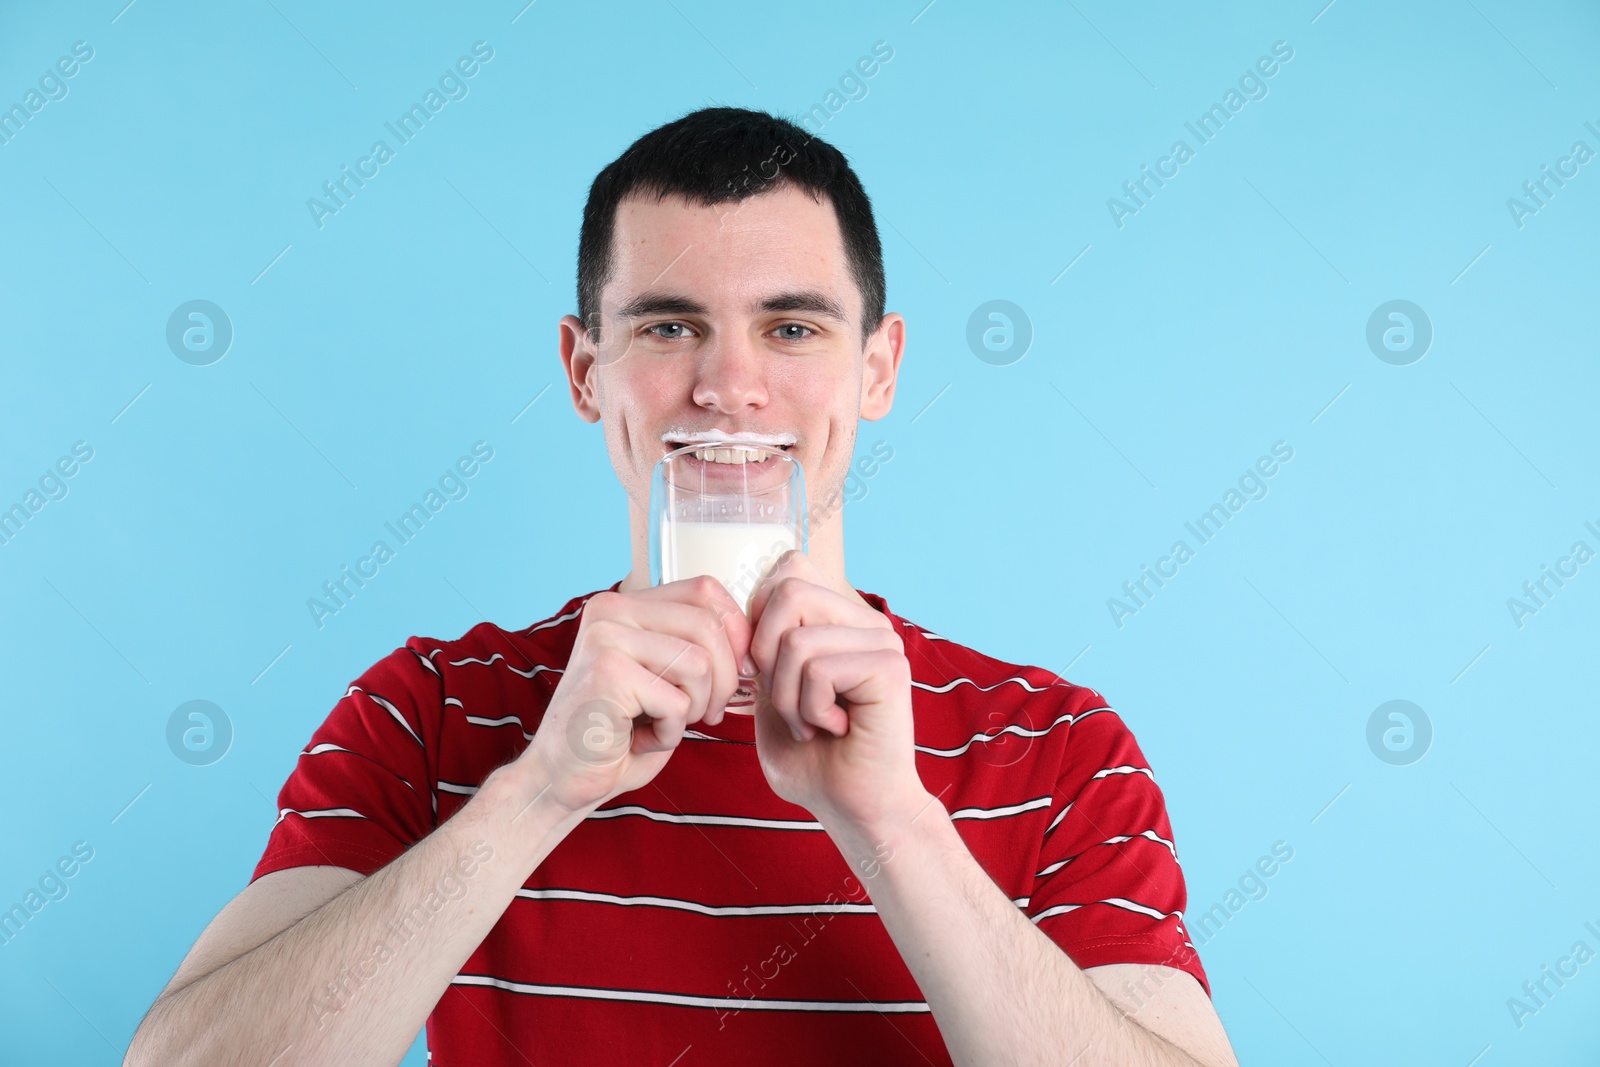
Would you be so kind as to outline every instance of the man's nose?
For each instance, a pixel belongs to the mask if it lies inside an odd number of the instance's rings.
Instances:
[[[730,414],[750,405],[761,406],[767,402],[765,353],[746,337],[723,335],[702,348],[693,399],[696,405],[703,408],[715,408]]]

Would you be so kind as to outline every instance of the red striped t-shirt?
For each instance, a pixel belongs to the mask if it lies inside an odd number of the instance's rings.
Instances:
[[[439,1067],[476,1065],[663,1064],[951,1063],[934,1019],[860,881],[813,816],[773,794],[758,765],[752,716],[728,714],[718,726],[695,725],[655,780],[596,809],[537,868],[439,1000],[426,1025],[431,1063]],[[968,849],[1006,895],[1081,968],[1114,963],[1158,963],[1185,970],[1211,992],[1183,922],[1186,892],[1161,791],[1130,731],[1100,695],[1041,668],[998,661],[897,617],[878,595],[857,591],[899,630],[911,666],[917,768],[925,788],[945,806]],[[356,679],[317,730],[279,794],[280,814],[251,880],[283,868],[331,863],[370,876],[466,805],[482,779],[525,749],[563,673],[590,593],[524,630],[508,631],[485,621],[452,642],[415,636]]]

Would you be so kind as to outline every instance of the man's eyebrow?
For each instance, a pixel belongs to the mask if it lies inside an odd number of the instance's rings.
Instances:
[[[807,312],[834,319],[843,324],[849,324],[845,309],[834,299],[819,291],[813,290],[802,290],[780,293],[763,300],[756,310],[767,312]]]
[[[623,304],[616,313],[622,318],[634,318],[657,314],[704,314],[706,309],[699,303],[687,297],[675,294],[654,292],[646,292]]]
[[[775,294],[759,301],[754,310],[760,312],[807,312],[830,318],[844,324],[849,324],[846,311],[839,302],[817,290],[796,290]],[[629,319],[658,314],[706,314],[706,308],[697,301],[680,294],[661,292],[646,292],[624,303],[618,310],[619,317]]]

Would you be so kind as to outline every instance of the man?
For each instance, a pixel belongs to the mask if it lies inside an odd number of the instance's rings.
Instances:
[[[517,632],[482,623],[454,642],[414,637],[355,681],[301,754],[253,881],[206,929],[135,1035],[130,1063],[396,1063],[426,1019],[432,1064],[1035,1063],[1233,1065],[1184,921],[1185,890],[1161,794],[1131,734],[1099,695],[1041,669],[994,660],[915,626],[845,578],[840,494],[851,464],[857,421],[887,415],[906,338],[902,316],[885,313],[881,252],[868,198],[838,150],[765,113],[717,107],[696,112],[644,136],[595,179],[585,211],[579,253],[579,315],[560,320],[560,351],[577,413],[601,426],[629,504],[633,567],[626,577]],[[707,461],[751,460],[729,441],[788,440],[817,500],[807,554],[785,553],[756,591],[748,617],[713,578],[649,586],[649,473],[659,457],[685,443],[724,443]],[[741,674],[762,679],[761,701],[734,701]]]

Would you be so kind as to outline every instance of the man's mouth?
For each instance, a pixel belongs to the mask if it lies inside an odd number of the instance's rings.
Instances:
[[[726,464],[762,463],[772,459],[772,454],[764,448],[752,448],[747,445],[757,444],[787,452],[793,451],[794,443],[791,435],[722,434],[702,433],[697,434],[663,438],[666,451],[671,452],[688,446],[699,446],[690,454],[699,461]]]

